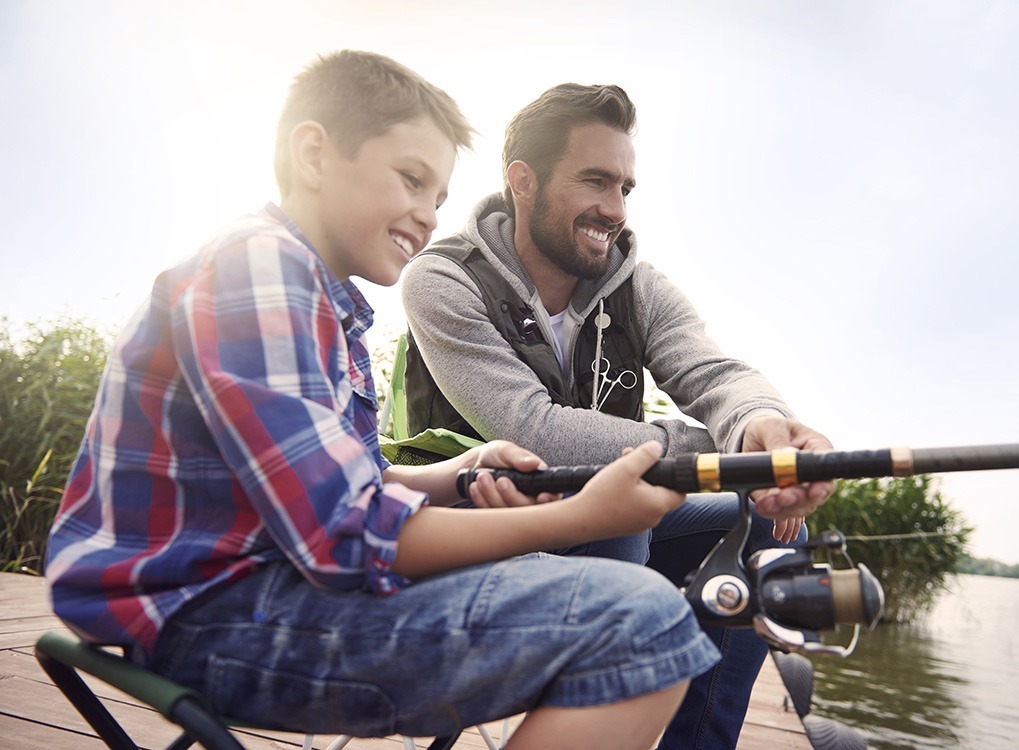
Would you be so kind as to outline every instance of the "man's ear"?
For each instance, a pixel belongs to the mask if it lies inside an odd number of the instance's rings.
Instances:
[[[289,140],[294,183],[313,191],[318,191],[324,172],[324,159],[329,145],[327,133],[320,123],[313,121],[304,121],[295,126],[291,132]]]
[[[529,208],[533,205],[534,197],[537,191],[537,178],[532,168],[525,162],[516,159],[507,167],[507,182],[512,192],[515,206]]]

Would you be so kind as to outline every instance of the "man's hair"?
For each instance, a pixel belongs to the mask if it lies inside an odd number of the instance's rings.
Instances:
[[[507,126],[503,150],[504,197],[511,214],[515,212],[512,194],[508,180],[508,166],[518,160],[527,163],[536,174],[539,186],[547,181],[559,160],[565,155],[573,128],[580,124],[601,123],[632,136],[636,127],[636,108],[624,90],[617,85],[596,85],[586,86],[573,83],[564,83],[551,88],[517,113]]]
[[[367,139],[385,134],[393,125],[425,116],[429,117],[457,148],[470,148],[473,130],[453,99],[447,94],[408,68],[383,55],[363,51],[344,50],[320,56],[293,79],[277,127],[274,167],[277,182],[282,194],[289,192],[291,179],[290,136],[293,128],[303,121],[315,121],[322,125],[338,149],[348,157],[352,157]]]

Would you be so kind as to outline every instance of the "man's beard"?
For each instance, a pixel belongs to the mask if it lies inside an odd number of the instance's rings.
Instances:
[[[538,190],[529,222],[529,231],[531,239],[538,251],[564,273],[583,279],[594,280],[603,277],[608,265],[608,254],[601,258],[591,258],[582,256],[575,242],[572,223],[567,232],[559,232],[556,226],[559,217],[552,216],[552,207],[542,187]]]

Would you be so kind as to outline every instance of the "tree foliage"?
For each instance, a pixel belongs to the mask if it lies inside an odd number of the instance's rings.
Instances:
[[[830,529],[838,529],[847,537],[847,553],[854,562],[865,564],[883,584],[886,597],[885,620],[900,622],[908,621],[929,610],[941,592],[947,588],[966,555],[967,541],[973,529],[966,525],[964,517],[941,495],[936,479],[924,475],[908,478],[840,481],[832,498],[807,520],[811,535]]]
[[[14,341],[6,318],[0,318],[0,499],[0,570],[41,572],[45,553],[45,540],[84,431],[106,359],[109,337],[84,321],[63,319],[49,324],[31,324],[26,335]]]

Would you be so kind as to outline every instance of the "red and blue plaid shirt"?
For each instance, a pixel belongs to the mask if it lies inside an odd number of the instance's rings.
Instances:
[[[353,284],[338,281],[293,223],[271,204],[256,215],[238,221],[204,247],[197,256],[158,276],[148,301],[127,326],[114,348],[49,540],[47,571],[55,613],[89,640],[151,648],[163,624],[184,603],[217,584],[238,579],[260,564],[286,558],[317,586],[345,590],[365,588],[385,595],[406,583],[390,570],[403,522],[427,500],[424,495],[396,484],[382,484],[383,460],[376,430],[377,403],[364,334],[372,322],[372,310]]]

